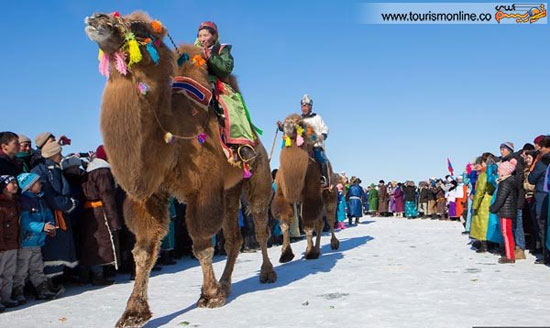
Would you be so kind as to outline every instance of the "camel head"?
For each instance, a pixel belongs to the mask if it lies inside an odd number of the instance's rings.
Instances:
[[[302,144],[311,142],[311,128],[305,123],[300,115],[296,114],[291,114],[284,120],[283,127],[283,131],[285,140],[289,140],[296,143],[298,146],[302,146]],[[288,144],[289,141],[287,141],[287,146]]]
[[[90,16],[85,18],[85,32],[91,40],[97,43],[102,51],[107,54],[111,54],[120,50],[125,52],[128,51],[130,40],[135,39],[139,44],[143,45],[152,41],[162,42],[163,37],[168,33],[159,21],[152,20],[145,12],[136,11],[126,16],[121,16],[118,12],[110,13],[95,13]]]

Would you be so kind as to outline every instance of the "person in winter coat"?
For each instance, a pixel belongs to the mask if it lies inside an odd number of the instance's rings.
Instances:
[[[338,204],[336,214],[336,218],[337,222],[336,225],[336,229],[345,229],[346,227],[345,223],[347,210],[346,199],[345,195],[344,194],[344,187],[340,182],[337,186],[338,192]]]
[[[376,214],[378,216],[384,215],[388,211],[388,207],[389,195],[388,195],[384,180],[380,180],[378,185],[378,189],[379,203],[378,210]]]
[[[13,298],[20,304],[24,304],[26,300],[24,296],[24,287],[27,276],[37,291],[37,299],[51,299],[57,295],[49,289],[47,278],[44,273],[44,267],[41,248],[45,243],[46,235],[54,235],[57,229],[55,225],[53,215],[46,202],[39,176],[32,173],[24,173],[17,177],[18,183],[21,190],[21,248],[19,248],[17,255],[17,262],[13,285]],[[62,289],[57,292],[61,293]]]
[[[121,222],[118,215],[116,200],[116,185],[103,146],[99,146],[94,159],[88,164],[82,184],[82,189],[85,197],[84,214],[79,226],[80,246],[80,261],[83,266],[89,268],[92,274],[92,285],[111,285],[114,281],[105,279],[104,266],[113,265],[118,269],[117,255],[118,251],[118,232],[121,228]]]
[[[355,224],[359,224],[359,220],[362,215],[362,207],[363,189],[360,185],[361,181],[360,179],[355,179],[352,183],[346,196],[348,204],[349,216],[349,225],[351,225],[353,221],[353,218],[355,218]]]
[[[378,191],[375,184],[373,182],[370,187],[369,195],[368,196],[369,208],[369,212],[371,216],[373,215],[377,215],[378,211],[379,203],[379,196]]]
[[[19,142],[19,138],[17,134],[7,131],[3,131],[5,132],[0,132],[0,175],[8,175],[16,177],[23,172],[20,164],[17,160],[16,156],[19,151],[20,146]]]
[[[490,212],[497,213],[500,218],[500,225],[505,248],[505,255],[499,259],[499,263],[515,263],[515,243],[512,231],[512,222],[516,216],[517,208],[517,192],[516,177],[512,175],[516,168],[517,161],[514,158],[509,161],[505,161],[498,164],[498,185],[495,202],[490,207]]]
[[[17,194],[18,188],[16,178],[12,176],[4,175],[0,177],[0,272],[0,312],[4,312],[4,307],[12,308],[20,304],[11,298],[13,285],[13,279],[15,274],[17,261],[17,251],[19,247],[20,238],[19,221],[21,211],[20,204],[20,200]]]
[[[402,190],[403,186],[400,182],[395,187],[393,195],[394,195],[395,207],[396,216],[399,217],[403,217],[404,212],[405,210],[403,188]]]
[[[473,201],[473,210],[474,212],[470,232],[470,237],[479,241],[481,246],[477,250],[478,253],[482,253],[487,251],[487,235],[489,219],[489,209],[495,188],[488,182],[487,169],[488,161],[492,158],[492,154],[487,153],[482,156],[481,160],[481,164],[477,167],[480,171],[476,183],[474,200]]]
[[[550,264],[550,254],[544,245],[545,245],[547,237],[546,234],[548,224],[547,220],[548,204],[548,184],[550,179],[547,178],[548,172],[548,166],[550,162],[550,137],[546,136],[540,143],[541,149],[537,160],[535,158],[535,164],[528,177],[528,182],[533,185],[535,185],[535,192],[534,196],[535,204],[535,220],[538,226],[538,242],[542,249],[543,259],[537,259],[536,264]]]
[[[19,134],[19,140],[20,146],[19,150],[16,155],[17,160],[21,166],[22,172],[27,173],[31,171],[32,167],[31,160],[32,160],[33,150],[31,146],[32,142],[30,138],[24,135]]]
[[[78,203],[75,199],[71,198],[71,191],[70,186],[63,174],[60,165],[62,159],[61,150],[61,146],[56,142],[51,142],[42,147],[42,155],[45,161],[32,169],[32,173],[39,175],[43,186],[44,195],[49,207],[53,211],[55,222],[59,228],[56,232],[55,236],[47,236],[43,251],[45,273],[48,278],[55,278],[51,281],[56,285],[60,285],[64,272],[64,268],[75,268],[78,264],[73,237],[72,226],[68,215],[77,208]]]
[[[415,186],[413,181],[408,181],[404,187],[403,188],[404,197],[405,203],[405,215],[408,219],[412,219],[416,217],[418,215],[417,211],[416,198],[416,186]]]

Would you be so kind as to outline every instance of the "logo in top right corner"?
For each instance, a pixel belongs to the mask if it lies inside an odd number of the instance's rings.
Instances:
[[[513,4],[511,5],[499,5],[495,7],[496,11],[495,17],[496,21],[500,24],[502,19],[514,19],[516,23],[520,24],[523,23],[535,23],[542,19],[547,17],[546,5],[542,4]]]

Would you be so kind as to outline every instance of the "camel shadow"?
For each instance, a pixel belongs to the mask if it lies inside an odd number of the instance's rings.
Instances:
[[[258,274],[232,284],[232,292],[227,299],[227,304],[241,296],[250,293],[282,287],[305,278],[308,276],[324,272],[330,272],[337,262],[345,257],[343,252],[361,246],[374,239],[372,236],[362,236],[340,240],[340,246],[338,250],[332,250],[330,244],[326,244],[321,247],[321,256],[315,260],[307,260],[302,258],[275,267],[278,278],[276,282],[271,284],[258,284]],[[301,254],[295,254],[298,256],[304,256]]]
[[[260,284],[258,276],[259,272],[250,277],[232,284],[232,294],[227,298],[226,305],[241,296],[250,293],[282,287],[311,275],[331,271],[338,261],[344,257],[343,252],[361,246],[374,239],[374,237],[368,236],[362,236],[340,240],[340,246],[338,250],[332,250],[329,243],[321,247],[322,255],[316,260],[306,260],[302,258],[294,261],[276,266],[275,269],[277,273],[278,279],[275,283],[269,284]],[[196,308],[196,302],[183,309],[154,319],[148,322],[143,328],[149,328],[156,327],[167,324],[179,316],[184,314]]]

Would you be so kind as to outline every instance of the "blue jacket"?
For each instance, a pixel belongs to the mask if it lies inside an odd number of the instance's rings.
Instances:
[[[364,193],[362,187],[358,184],[354,184],[350,186],[347,196],[348,202],[348,210],[351,217],[362,217],[362,203],[361,201],[363,197]]]
[[[46,203],[43,194],[37,195],[29,191],[25,191],[22,195],[21,199],[22,211],[21,217],[22,247],[39,247],[44,246],[45,242],[46,234],[44,231],[44,226],[47,221],[54,225],[54,220],[53,215]]]
[[[75,209],[77,202],[71,198],[71,191],[69,183],[65,178],[59,165],[50,160],[46,159],[44,162],[32,169],[32,172],[40,176],[40,180],[43,185],[43,191],[45,195],[45,198],[49,206],[53,210],[59,210],[63,212],[68,213]]]
[[[535,191],[538,192],[545,192],[544,189],[544,183],[546,174],[547,166],[541,161],[543,160],[539,160],[536,164],[533,170],[529,175],[528,178],[528,182],[533,185],[535,185]]]

